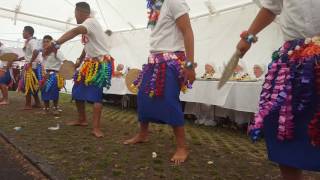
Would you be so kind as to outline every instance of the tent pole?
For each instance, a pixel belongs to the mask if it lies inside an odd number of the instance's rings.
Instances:
[[[17,13],[19,16],[19,14],[32,17],[46,20],[55,22],[68,25],[76,27],[77,26],[79,25],[77,25],[72,23],[64,22],[66,21],[61,21],[59,20],[46,17],[44,17],[32,14],[21,12],[22,11],[16,12],[16,10],[12,10],[0,7],[0,11],[10,12],[13,13]],[[13,19],[8,16],[3,16],[3,15],[1,16],[0,14],[0,16],[8,19]],[[36,22],[32,22],[23,20],[20,21],[29,22],[34,24],[38,24]],[[40,25],[48,27],[53,28],[53,27],[41,24],[38,25]],[[54,28],[54,29],[61,30],[61,29]],[[17,20],[20,20],[18,17]]]

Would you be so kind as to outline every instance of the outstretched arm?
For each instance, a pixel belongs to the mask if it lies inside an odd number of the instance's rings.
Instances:
[[[276,16],[274,13],[269,10],[265,8],[262,8],[259,12],[257,16],[256,17],[248,30],[248,32],[255,35],[257,34],[270,24],[272,23]]]
[[[256,17],[248,30],[248,33],[254,35],[256,35],[270,24],[272,23],[276,16],[273,12],[268,9],[264,8],[261,8],[261,9]],[[242,55],[243,57],[250,48],[252,46],[244,40],[242,39],[238,42],[237,49],[239,49]]]
[[[79,26],[77,27],[72,29],[67,32],[60,37],[56,42],[60,45],[72,39],[78,35],[83,34],[87,34],[87,29],[83,26]]]
[[[51,44],[51,48],[50,46],[44,53],[44,56],[48,56],[51,52],[57,53],[57,51],[58,47],[55,47],[56,44],[60,45],[66,42],[67,41],[72,39],[78,35],[83,34],[87,34],[88,31],[87,30],[85,27],[80,25],[81,26],[79,26],[68,31],[59,38],[58,40]]]

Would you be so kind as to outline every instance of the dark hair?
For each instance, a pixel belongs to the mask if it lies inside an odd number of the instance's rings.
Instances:
[[[34,31],[33,27],[29,26],[25,26],[24,29],[24,31],[28,32],[29,34],[33,36],[34,35]]]
[[[113,32],[112,31],[108,29],[108,30],[105,31],[105,35],[106,34],[109,36],[111,36]]]
[[[78,9],[82,11],[90,14],[90,5],[88,3],[84,2],[79,2],[77,3],[76,4],[76,9]]]
[[[49,35],[45,35],[43,38],[43,40],[46,39],[52,41],[54,39]]]

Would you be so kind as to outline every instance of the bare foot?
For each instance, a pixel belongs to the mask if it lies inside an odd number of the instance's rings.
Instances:
[[[1,101],[0,103],[0,107],[2,105],[9,105],[9,102],[7,101]]]
[[[125,141],[122,143],[125,145],[135,144],[148,142],[147,135],[138,134],[132,138]]]
[[[104,137],[104,136],[103,132],[99,129],[93,129],[92,131],[92,135],[93,135],[98,138],[100,138]]]
[[[186,148],[177,148],[176,152],[175,153],[171,159],[171,163],[172,162],[176,165],[180,165],[180,164],[185,162],[187,158],[189,153],[188,152]]]
[[[85,121],[73,120],[75,121],[70,121],[66,123],[66,125],[71,126],[88,126],[88,123]]]

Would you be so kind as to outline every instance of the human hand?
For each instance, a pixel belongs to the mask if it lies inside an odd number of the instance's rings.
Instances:
[[[242,38],[237,45],[237,49],[239,50],[241,54],[240,57],[242,58],[247,52],[251,47],[251,44],[250,44],[244,40]]]

